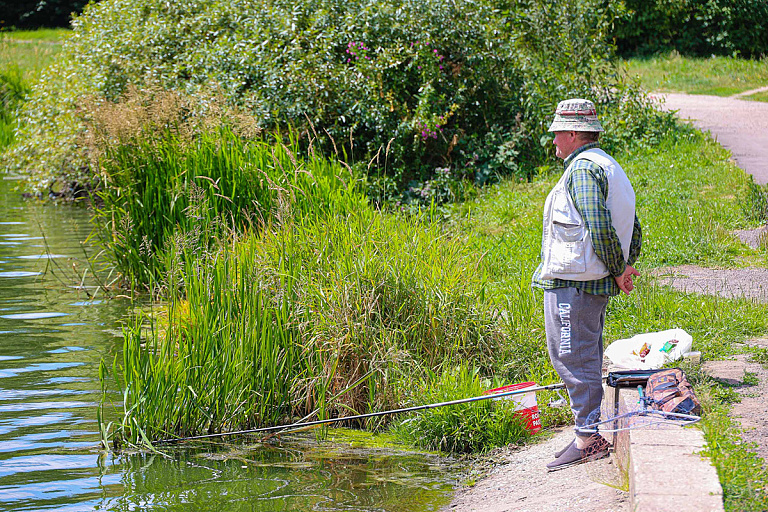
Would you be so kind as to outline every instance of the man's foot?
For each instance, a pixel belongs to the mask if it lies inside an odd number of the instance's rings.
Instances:
[[[603,438],[598,434],[594,434],[588,440],[584,449],[579,449],[574,441],[552,462],[547,465],[548,471],[554,471],[566,468],[580,463],[594,461],[608,456],[611,445]]]
[[[571,447],[571,445],[575,444],[576,439],[574,438],[573,438],[568,445],[567,445],[561,449],[556,452],[555,451],[554,457],[556,458],[560,457],[563,453]]]

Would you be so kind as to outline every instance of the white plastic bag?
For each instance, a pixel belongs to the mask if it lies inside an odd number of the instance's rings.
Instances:
[[[605,349],[605,354],[615,365],[628,369],[654,369],[661,368],[666,362],[678,360],[690,353],[692,346],[692,337],[682,329],[676,328],[663,331],[640,334],[628,339],[621,339],[614,342]],[[648,350],[647,356],[641,357],[644,345]],[[663,350],[668,341],[673,346],[667,351]]]

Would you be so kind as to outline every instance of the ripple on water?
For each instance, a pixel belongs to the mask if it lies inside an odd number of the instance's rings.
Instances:
[[[55,371],[84,365],[86,363],[80,362],[59,362],[57,363],[39,363],[30,365],[25,367],[0,369],[0,378],[4,378],[13,377],[23,373],[26,373],[40,371]]]
[[[41,427],[59,424],[64,424],[76,418],[72,412],[56,412],[40,415],[11,418],[0,420],[0,435],[4,435],[23,428],[34,427]]]
[[[97,496],[103,494],[104,488],[108,486],[119,486],[121,478],[120,474],[108,474],[103,476],[94,476],[63,481],[45,482],[27,484],[22,487],[8,486],[0,486],[0,502],[13,502],[15,506],[25,506],[25,501],[38,510],[55,510],[59,512],[69,512],[92,511],[96,508],[97,502],[86,502],[72,503],[60,502],[50,507],[40,508],[40,503],[45,501],[92,494]]]
[[[17,259],[32,260],[51,259],[66,258],[69,256],[57,254],[41,254],[39,255],[29,255],[17,256]]]
[[[69,304],[72,306],[89,306],[101,304],[104,301],[100,300],[94,300],[92,301],[82,301]]]
[[[0,453],[31,451],[41,451],[50,452],[54,449],[71,450],[82,448],[91,448],[96,444],[92,441],[83,441],[77,442],[69,441],[47,442],[37,442],[25,440],[17,438],[8,441],[4,441],[0,446]]]
[[[38,312],[34,313],[24,313],[16,314],[0,315],[0,318],[14,320],[30,320],[68,316],[68,313],[54,312]]]
[[[81,395],[91,393],[87,390],[59,389],[0,389],[0,401],[11,400],[26,400],[32,397],[66,395]]]
[[[87,468],[93,468],[96,464],[96,458],[93,454],[79,455],[45,454],[44,455],[22,456],[14,457],[4,460],[0,460],[0,478],[20,473],[37,472],[55,470],[71,470]]]
[[[0,277],[10,278],[27,277],[40,276],[43,272],[23,271],[7,271],[3,272],[0,272]]]
[[[46,410],[52,409],[57,410],[90,407],[95,408],[98,404],[95,402],[69,401],[52,401],[48,402],[30,402],[7,404],[0,404],[0,412],[20,412]]]
[[[47,353],[56,354],[65,353],[78,352],[88,350],[87,348],[83,347],[72,346],[63,347],[47,351]],[[66,324],[69,325],[74,325],[72,324]],[[78,324],[81,325],[86,325],[84,324]]]

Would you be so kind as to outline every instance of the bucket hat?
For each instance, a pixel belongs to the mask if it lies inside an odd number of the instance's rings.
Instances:
[[[601,132],[605,132],[602,126],[598,119],[594,103],[585,99],[569,99],[560,102],[557,107],[553,121],[548,130],[549,132],[566,131]]]

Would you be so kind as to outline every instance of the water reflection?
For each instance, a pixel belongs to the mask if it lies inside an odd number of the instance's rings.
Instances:
[[[350,448],[344,432],[335,431],[330,442],[317,443],[312,437],[294,438],[279,446],[259,445],[211,446],[174,452],[171,458],[155,455],[135,456],[122,462],[131,466],[132,470],[123,472],[124,495],[103,500],[99,507],[108,510],[126,510],[135,502],[153,503],[160,510],[292,511],[300,510],[391,511],[437,510],[452,486],[451,466],[438,457],[390,449]]]

